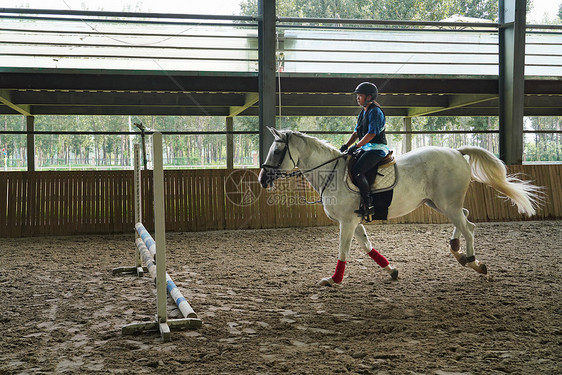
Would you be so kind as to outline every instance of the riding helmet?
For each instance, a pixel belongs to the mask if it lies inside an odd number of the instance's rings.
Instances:
[[[356,94],[360,94],[371,95],[371,100],[375,100],[376,99],[378,94],[378,90],[375,84],[370,82],[361,82],[356,88],[354,92]]]

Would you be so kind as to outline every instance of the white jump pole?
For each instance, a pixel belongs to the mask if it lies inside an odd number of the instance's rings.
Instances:
[[[140,151],[139,144],[134,144],[134,166],[135,164],[134,173],[134,207],[135,223],[142,222],[142,194],[141,181],[142,181],[140,169],[138,167],[140,163]],[[144,268],[143,270],[141,256],[139,252],[135,252],[136,254],[136,268],[137,276],[142,277],[144,273]]]
[[[153,135],[153,145],[152,149],[153,163],[154,204],[155,237],[156,243],[156,260],[157,258],[156,271],[157,275],[156,279],[157,301],[157,322],[161,325],[160,330],[164,338],[166,328],[169,336],[169,328],[167,325],[167,315],[166,302],[167,298],[166,281],[166,250],[165,227],[165,212],[163,163],[162,146],[162,134],[156,131]]]
[[[140,164],[141,161],[140,156],[140,149],[139,144],[134,144],[133,150],[134,170],[134,183],[133,185],[134,189],[133,193],[134,201],[134,222],[137,223],[142,222],[142,180]],[[121,267],[113,269],[113,274],[130,273],[136,273],[140,278],[147,271],[145,267],[142,266],[142,256],[137,250],[135,253],[135,267]],[[155,245],[150,248],[154,257],[155,254]],[[139,238],[140,234],[135,231],[135,238]]]
[[[157,311],[154,323],[135,323],[126,325],[122,329],[122,334],[133,334],[141,331],[157,329],[161,333],[162,341],[170,341],[170,327],[177,328],[200,328],[202,323],[170,277],[166,271],[165,209],[164,190],[163,156],[162,149],[162,134],[156,131],[153,135],[153,181],[154,201],[155,241],[146,230],[140,219],[142,210],[141,204],[142,200],[141,189],[139,146],[135,144],[135,207],[137,259],[143,259],[147,270],[155,282],[156,286],[156,305]],[[184,317],[183,319],[167,319],[167,293],[168,291]],[[130,268],[122,268],[113,270],[114,274],[121,272],[130,272]],[[143,267],[139,266],[135,268],[138,274],[142,277]],[[141,273],[137,270],[140,267]]]

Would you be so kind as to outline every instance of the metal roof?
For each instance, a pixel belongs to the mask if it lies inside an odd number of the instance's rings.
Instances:
[[[238,17],[234,20],[175,17],[152,19],[141,15],[124,19],[110,13],[94,12],[51,14],[20,14],[0,7],[0,113],[108,115],[112,114],[165,115],[258,116],[258,53],[257,30],[250,18]],[[335,116],[356,115],[358,109],[354,96],[350,94],[359,82],[368,80],[376,83],[380,91],[379,101],[388,116],[444,115],[449,116],[494,116],[498,114],[498,25],[491,23],[459,30],[430,23],[426,27],[410,28],[373,27],[363,28],[295,26],[288,24],[279,24],[277,41],[278,73],[277,89],[280,94],[280,113],[285,116]],[[528,30],[526,41],[525,116],[562,115],[562,30]]]

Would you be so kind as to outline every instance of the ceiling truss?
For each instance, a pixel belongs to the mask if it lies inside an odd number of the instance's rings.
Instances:
[[[0,77],[0,114],[20,114],[25,116],[44,115],[127,115],[236,116],[259,116],[257,78],[253,76],[176,76],[172,80],[168,77],[144,75],[84,74],[54,72],[34,73],[3,73]],[[363,77],[352,78],[348,77],[281,76],[281,95],[277,100],[277,110],[284,116],[355,116],[359,109],[355,97],[351,92],[359,81],[370,80],[376,83],[380,89],[378,100],[387,116],[413,117],[422,116],[498,116],[498,79],[450,78],[431,78],[421,79],[402,77],[387,79]],[[546,80],[525,80],[525,116],[562,116],[562,84],[558,79]]]

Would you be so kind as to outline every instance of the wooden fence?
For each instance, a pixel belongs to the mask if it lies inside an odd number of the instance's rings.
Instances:
[[[125,233],[133,231],[133,171],[70,171],[66,172],[0,172],[0,237],[19,237],[23,236]],[[261,188],[257,181],[258,170],[254,169],[222,170],[165,170],[166,205],[166,231],[197,231],[225,229],[269,228],[328,225],[333,224],[325,215],[321,204],[306,204],[303,200],[314,201],[319,197],[304,180],[296,178],[278,182],[276,190],[269,191]],[[522,173],[536,184],[545,187],[546,202],[533,219],[562,219],[562,164],[550,165],[509,166],[510,173]],[[511,204],[498,197],[495,191],[478,183],[472,183],[465,201],[465,207],[470,210],[470,221],[507,221],[524,219]],[[424,206],[406,216],[385,222],[394,223],[447,223],[447,218]],[[153,226],[152,188],[151,179],[153,174],[149,171],[142,174],[143,204],[143,221],[150,231]]]

